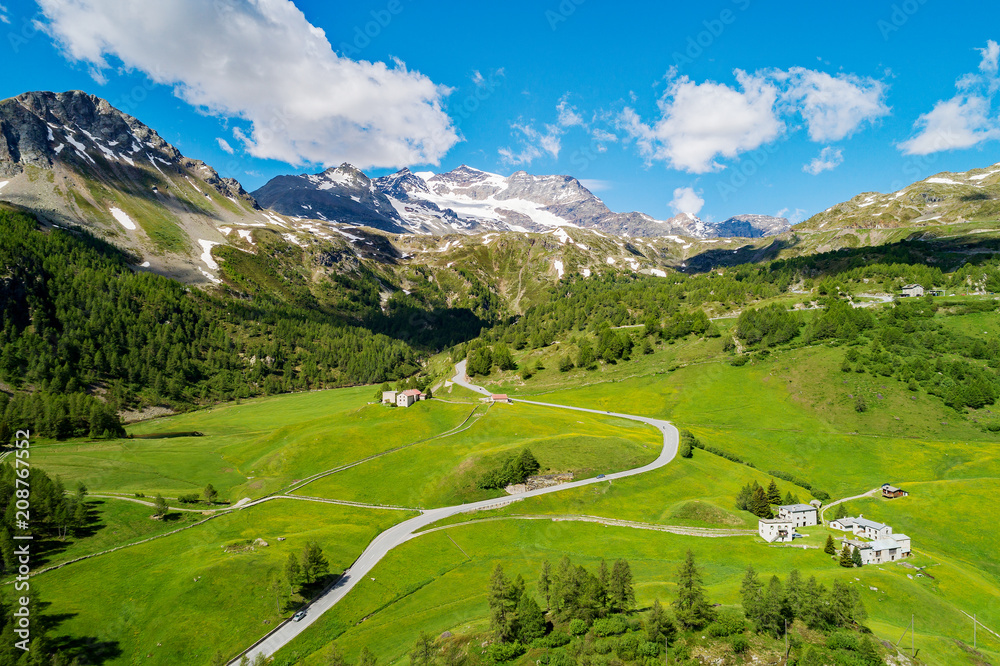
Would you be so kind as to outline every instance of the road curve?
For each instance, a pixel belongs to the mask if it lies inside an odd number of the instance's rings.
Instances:
[[[659,456],[652,462],[639,468],[608,474],[601,479],[591,478],[534,490],[507,497],[486,500],[448,507],[426,510],[418,516],[394,526],[378,535],[337,583],[306,607],[306,615],[300,622],[286,621],[246,652],[251,663],[258,654],[270,656],[289,643],[347,595],[354,586],[367,575],[386,554],[394,548],[420,535],[414,533],[433,523],[454,515],[500,508],[518,500],[641,474],[663,467],[675,458],[679,444],[679,431],[667,421],[634,415],[523,400],[514,400],[528,404],[591,413],[637,421],[657,428],[663,435],[663,448]],[[456,364],[454,383],[481,394],[490,395],[489,391],[470,382],[465,375],[465,361]],[[229,664],[239,664],[237,658]]]

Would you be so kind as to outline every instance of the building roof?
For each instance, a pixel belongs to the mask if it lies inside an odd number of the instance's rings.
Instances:
[[[508,400],[508,395],[506,394],[492,394],[491,397],[494,400]]]
[[[877,530],[887,527],[885,524],[860,517],[852,519],[853,523],[860,526]]]
[[[422,394],[420,390],[418,389],[409,389],[402,392],[402,395],[411,396],[418,396]]]
[[[901,489],[890,485],[886,485],[882,487],[884,491],[895,492],[897,492],[901,490]]]
[[[904,286],[903,289],[923,288],[922,285],[916,284],[910,284]]]
[[[780,506],[779,509],[785,509],[791,512],[795,512],[816,511],[816,507],[810,505],[804,504],[798,503],[800,504],[784,505]]]
[[[759,524],[782,524],[793,525],[793,521],[786,519],[777,518],[771,519],[759,518]]]
[[[839,518],[831,520],[831,523],[835,522],[839,524],[846,525],[854,525],[857,519],[850,517],[842,517],[844,518]]]
[[[899,548],[900,544],[895,539],[887,538],[882,538],[871,541],[866,545],[875,551]]]
[[[885,538],[891,538],[896,541],[911,540],[911,539],[908,535],[900,533],[895,533]]]

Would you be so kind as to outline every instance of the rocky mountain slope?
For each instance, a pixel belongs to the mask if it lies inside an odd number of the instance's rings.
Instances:
[[[538,176],[519,171],[507,177],[463,165],[449,172],[438,174],[428,172],[414,173],[407,169],[373,180],[352,165],[345,164],[318,174],[276,177],[253,194],[261,204],[287,215],[302,216],[319,216],[323,219],[372,226],[386,231],[441,235],[452,233],[471,234],[505,230],[525,232],[538,232],[557,227],[574,227],[597,230],[619,236],[652,238],[677,235],[695,238],[726,236],[756,237],[778,233],[788,227],[787,220],[762,216],[740,216],[720,225],[709,224],[686,212],[666,220],[658,220],[640,212],[615,213],[574,177],[553,175]]]
[[[798,230],[825,231],[840,229],[889,229],[908,227],[936,226],[986,220],[995,221],[1000,213],[1000,162],[991,166],[958,173],[946,172],[937,174],[892,193],[865,192],[813,216],[793,229]]]
[[[113,108],[107,101],[80,91],[63,93],[33,92],[0,101],[0,201],[32,212],[52,224],[67,225],[83,224],[99,236],[133,253],[143,267],[195,284],[217,281],[217,264],[212,260],[210,248],[226,241],[225,226],[234,223],[266,225],[270,219],[235,180],[220,178],[216,171],[200,161],[187,158],[140,121]]]

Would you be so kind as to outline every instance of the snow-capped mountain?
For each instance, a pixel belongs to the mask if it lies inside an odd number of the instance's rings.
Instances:
[[[561,175],[535,176],[521,170],[507,177],[463,165],[447,173],[414,173],[405,168],[393,174],[372,180],[348,163],[319,174],[277,177],[252,194],[262,205],[284,214],[371,226],[393,232],[405,231],[422,234],[476,233],[507,230],[533,232],[564,226],[596,229],[621,236],[652,237],[675,235],[702,237],[711,233],[711,227],[695,217],[684,214],[667,220],[658,220],[642,213],[615,213],[575,178]]]
[[[713,226],[713,235],[721,237],[733,237],[756,238],[779,234],[791,228],[788,218],[754,214],[742,214],[730,218]]]

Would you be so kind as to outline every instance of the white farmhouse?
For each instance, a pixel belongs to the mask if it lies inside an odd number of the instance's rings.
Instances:
[[[877,539],[888,536],[892,534],[892,528],[888,525],[863,518],[863,516],[854,519],[854,526],[853,531],[855,535],[861,536],[870,539]]]
[[[770,519],[760,518],[758,527],[759,535],[766,541],[770,543],[779,542],[788,542],[792,541],[795,530],[795,522],[792,520],[781,518]]]
[[[903,535],[893,535],[867,542],[848,540],[848,544],[859,549],[861,557],[862,565],[873,564],[879,564],[897,561],[911,555],[909,536]]]
[[[779,505],[778,512],[778,518],[794,521],[795,527],[800,527],[817,525],[818,521],[818,512],[816,507],[805,504]]]

